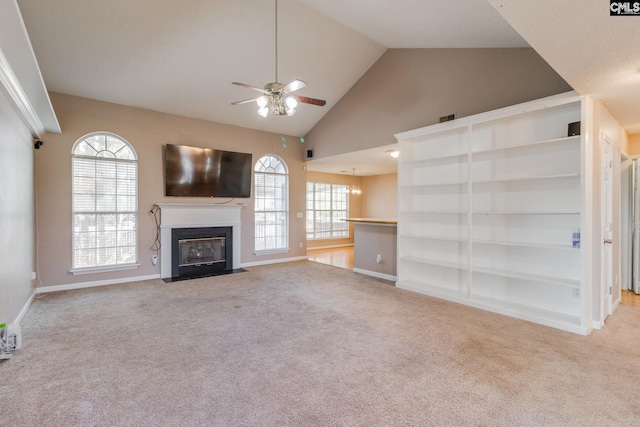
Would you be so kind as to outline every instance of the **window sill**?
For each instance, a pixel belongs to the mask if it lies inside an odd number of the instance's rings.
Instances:
[[[130,270],[138,268],[140,264],[137,263],[133,264],[126,264],[107,266],[95,267],[72,269],[68,271],[74,275],[79,275],[97,273],[116,271],[125,270]]]
[[[275,249],[269,250],[255,251],[254,254],[256,256],[262,256],[276,254],[291,252],[289,248],[285,248],[283,249]]]
[[[351,236],[342,236],[338,237],[331,237],[311,238],[307,238],[308,241],[313,241],[332,240],[340,240],[351,239]]]

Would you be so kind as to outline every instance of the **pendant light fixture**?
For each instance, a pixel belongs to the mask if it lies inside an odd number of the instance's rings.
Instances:
[[[362,194],[360,187],[354,184],[351,184],[347,189],[347,193],[353,195],[358,195]],[[355,168],[352,168],[352,173],[355,178]]]

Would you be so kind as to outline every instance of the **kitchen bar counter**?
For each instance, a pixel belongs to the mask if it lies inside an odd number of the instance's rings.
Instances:
[[[397,219],[393,218],[345,218],[346,221],[354,223],[354,266],[353,271],[359,273],[394,281],[396,280],[397,233]]]
[[[397,218],[347,218],[344,220],[348,222],[359,223],[377,224],[388,225],[397,225]]]

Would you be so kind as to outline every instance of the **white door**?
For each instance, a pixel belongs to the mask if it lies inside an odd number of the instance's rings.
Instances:
[[[602,236],[603,239],[601,249],[601,314],[600,318],[603,323],[608,315],[612,313],[613,270],[613,222],[612,224],[613,213],[613,145],[607,137],[602,135],[600,140],[601,150],[601,214]]]

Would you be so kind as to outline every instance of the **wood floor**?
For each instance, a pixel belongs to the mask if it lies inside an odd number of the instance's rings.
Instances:
[[[353,270],[353,246],[347,247],[325,249],[308,249],[307,254],[309,260],[338,267]],[[621,297],[621,304],[640,307],[640,295],[634,293],[634,292],[623,290]]]
[[[621,304],[634,306],[639,307],[640,307],[640,295],[633,293],[635,292],[623,290],[621,293]]]
[[[354,258],[353,251],[353,246],[345,247],[326,249],[307,249],[307,255],[309,260],[351,270],[353,269]]]

